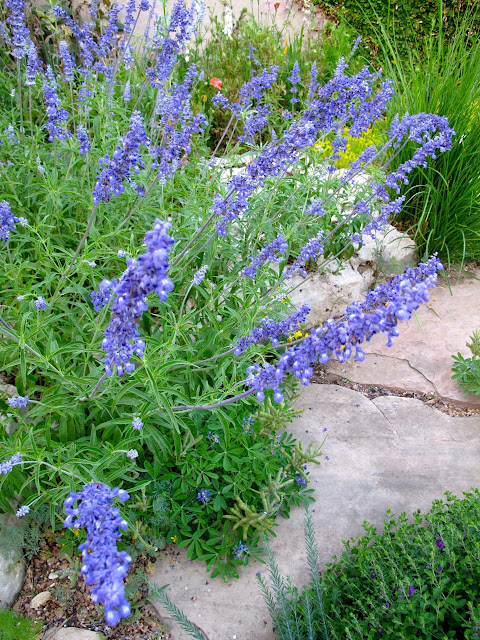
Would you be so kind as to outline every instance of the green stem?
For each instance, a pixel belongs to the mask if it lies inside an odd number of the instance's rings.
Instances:
[[[24,140],[24,125],[22,97],[22,91],[21,70],[20,61],[17,57],[16,65],[17,63],[17,75],[18,97],[18,101],[20,113],[20,130],[22,141]]]
[[[95,204],[89,219],[83,236],[80,242],[70,263],[60,278],[53,296],[52,301],[55,301],[63,281],[68,274],[75,262],[88,236],[96,215],[98,204]]]

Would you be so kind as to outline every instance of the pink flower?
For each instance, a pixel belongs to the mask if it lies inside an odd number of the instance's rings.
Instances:
[[[220,90],[222,89],[222,82],[220,79],[213,77],[210,81],[210,85]]]

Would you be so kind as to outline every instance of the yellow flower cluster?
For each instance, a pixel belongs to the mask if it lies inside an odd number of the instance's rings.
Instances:
[[[288,342],[292,342],[296,339],[303,337],[308,337],[309,335],[309,333],[301,333],[303,332],[299,330],[292,334],[290,335],[288,339]]]
[[[348,167],[351,162],[357,159],[360,154],[369,146],[373,144],[377,146],[383,137],[378,129],[371,127],[360,136],[356,138],[348,136],[349,129],[344,127],[344,134],[347,138],[347,149],[338,153],[341,158],[333,164],[339,169]],[[328,140],[316,142],[313,148],[321,154],[322,158],[326,158],[333,153],[332,143]]]

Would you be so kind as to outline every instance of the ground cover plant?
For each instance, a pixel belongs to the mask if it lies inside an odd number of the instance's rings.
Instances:
[[[460,352],[452,356],[454,363],[452,367],[453,374],[452,378],[456,380],[465,393],[469,393],[480,394],[480,330],[475,330],[466,345],[471,350],[472,356],[466,359]]]
[[[17,394],[2,400],[9,419],[1,431],[0,507],[21,517],[47,504],[52,528],[80,531],[83,576],[112,627],[131,614],[122,583],[132,561],[121,535],[126,530],[148,550],[172,541],[187,549],[188,558],[204,560],[213,575],[236,576],[236,568],[261,551],[262,535],[273,530],[277,515],[287,513],[291,503],[309,502],[308,465],[318,463],[322,443],[303,446],[282,428],[295,414],[292,404],[300,385],[309,385],[315,362],[364,358],[361,343],[381,331],[391,345],[399,324],[426,300],[442,266],[435,256],[372,290],[364,301],[350,305],[342,318],[305,329],[309,305],[293,309],[288,296],[318,260],[322,270],[360,247],[362,236],[383,229],[391,213],[398,213],[405,198],[394,195],[418,165],[451,147],[453,132],[446,118],[424,113],[395,117],[378,144],[370,144],[340,173],[336,166],[350,139],[361,138],[384,114],[393,93],[391,83],[366,66],[353,74],[342,57],[327,83],[319,84],[314,64],[305,78],[295,64],[289,77],[292,110],[284,112],[283,128],[261,139],[269,121],[269,91],[276,92],[277,68],[255,69],[233,103],[218,90],[215,102],[229,113],[226,136],[238,125],[239,142],[251,151],[243,169],[226,176],[222,163],[206,150],[206,114],[191,107],[192,91],[205,78],[199,66],[185,66],[185,57],[204,10],[203,3],[177,1],[170,15],[151,16],[149,35],[140,42],[132,37],[136,5],[128,3],[121,33],[118,29],[118,5],[112,5],[107,21],[100,23],[93,3],[90,20],[78,25],[62,7],[54,6],[48,42],[37,46],[25,24],[29,11],[23,0],[8,0],[1,31],[4,44],[0,82],[2,187],[0,203],[1,365]],[[411,160],[399,165],[395,156],[409,140],[415,145]],[[350,191],[357,175],[371,170],[370,183]],[[300,84],[307,88],[305,101],[296,109]],[[319,155],[318,143],[332,150]],[[145,1],[139,10],[153,11]]]
[[[41,629],[42,626],[18,615],[13,610],[4,609],[0,609],[0,640],[17,640],[20,638],[23,640],[34,640],[38,637],[38,633]]]
[[[451,638],[478,638],[480,630],[480,610],[478,606],[480,535],[478,520],[480,509],[480,493],[476,489],[459,499],[447,491],[445,501],[436,500],[428,513],[415,512],[410,519],[404,513],[397,517],[388,512],[381,532],[371,525],[364,523],[365,534],[345,543],[345,551],[320,574],[318,564],[318,556],[310,514],[306,515],[305,532],[311,585],[300,593],[285,582],[278,570],[274,557],[270,553],[268,564],[272,590],[261,576],[259,580],[280,640],[323,639],[350,639],[392,637],[400,633],[405,638],[426,638],[440,640]]]

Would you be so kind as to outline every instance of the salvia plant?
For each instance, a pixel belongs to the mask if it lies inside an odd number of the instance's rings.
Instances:
[[[4,399],[0,506],[21,516],[46,503],[53,528],[61,524],[81,531],[82,573],[111,626],[130,614],[122,583],[131,561],[121,531],[152,550],[172,541],[187,549],[188,558],[205,560],[212,575],[237,576],[236,567],[259,553],[263,537],[291,504],[309,501],[308,466],[319,462],[321,442],[304,447],[282,428],[295,414],[292,404],[300,386],[310,384],[315,363],[364,357],[361,343],[382,332],[391,345],[399,324],[424,302],[442,267],[435,256],[372,290],[363,302],[351,304],[340,319],[330,319],[295,338],[308,317],[308,302],[295,310],[288,295],[316,268],[332,268],[361,245],[363,235],[375,235],[403,205],[398,193],[416,167],[450,148],[453,132],[445,118],[424,113],[395,117],[380,144],[368,146],[340,172],[335,165],[349,138],[361,137],[383,115],[393,92],[391,83],[367,68],[349,75],[348,59],[341,59],[331,79],[321,85],[314,66],[306,79],[296,65],[290,76],[292,109],[285,110],[281,132],[264,137],[269,117],[269,93],[275,85],[277,70],[254,65],[235,102],[224,97],[217,82],[217,104],[230,115],[226,133],[232,153],[244,153],[244,167],[231,173],[219,156],[207,156],[203,136],[210,126],[203,112],[192,108],[191,93],[203,79],[201,67],[185,65],[185,53],[205,10],[202,0],[176,1],[170,16],[144,1],[124,7],[123,30],[119,31],[119,5],[115,2],[102,22],[93,3],[90,19],[78,25],[62,7],[54,6],[48,46],[38,43],[27,28],[28,8],[24,0],[8,0],[0,34],[4,42],[0,94],[2,100],[0,242],[2,370],[18,392]],[[133,35],[139,12],[149,12],[149,26],[142,40]],[[394,157],[408,143],[414,147],[412,158],[397,166]],[[327,139],[332,151],[320,159],[313,146]]]

